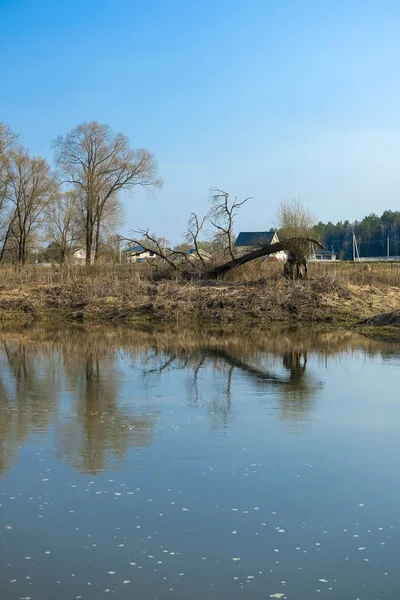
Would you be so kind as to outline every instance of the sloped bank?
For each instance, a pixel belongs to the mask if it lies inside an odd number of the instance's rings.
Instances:
[[[124,322],[145,321],[185,323],[202,322],[221,324],[259,323],[300,323],[353,324],[361,320],[371,319],[377,313],[397,311],[400,306],[400,289],[392,286],[379,287],[368,285],[359,286],[345,282],[336,277],[320,276],[309,280],[295,283],[281,279],[250,283],[208,282],[187,283],[168,281],[153,283],[142,280],[122,281],[98,278],[72,283],[25,285],[18,285],[11,289],[0,289],[0,319],[4,321],[29,322],[55,320],[95,322]]]

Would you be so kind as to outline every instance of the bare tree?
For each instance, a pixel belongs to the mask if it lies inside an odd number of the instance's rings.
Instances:
[[[122,236],[119,238],[130,243],[134,243],[142,247],[145,251],[152,252],[154,255],[163,260],[175,270],[179,270],[179,262],[175,262],[177,257],[182,257],[190,266],[195,267],[189,259],[186,252],[171,249],[166,238],[156,236],[154,233],[150,234],[148,229],[138,229],[137,232],[139,234],[137,238],[125,238]]]
[[[94,256],[98,258],[108,241],[123,224],[124,222],[124,209],[117,195],[110,197],[103,211],[101,220],[97,218],[94,243]]]
[[[315,230],[316,221],[315,217],[308,208],[303,205],[298,199],[292,200],[285,200],[280,203],[277,214],[276,222],[280,239],[284,241],[287,240],[286,248],[288,251],[288,260],[284,268],[284,275],[290,279],[298,279],[303,277],[307,277],[308,271],[307,262],[312,250],[312,244],[310,240]]]
[[[191,213],[188,223],[188,230],[185,236],[187,241],[193,245],[195,250],[196,255],[201,262],[204,268],[206,265],[203,255],[199,246],[199,236],[201,232],[206,221],[207,216],[200,219],[199,218],[196,213]]]
[[[279,205],[276,217],[276,226],[281,239],[285,239],[296,236],[301,237],[309,237],[313,234],[316,223],[316,219],[313,213],[297,199],[293,199],[291,200],[284,200]]]
[[[210,195],[211,207],[209,213],[209,218],[212,225],[217,230],[214,236],[214,241],[222,245],[231,258],[235,259],[234,250],[234,243],[235,241],[233,227],[235,218],[237,213],[237,209],[247,202],[251,197],[246,198],[240,202],[236,196],[233,202],[230,202],[228,193],[213,186],[210,190]]]
[[[49,164],[42,158],[31,158],[26,150],[21,146],[10,152],[9,164],[7,168],[10,182],[9,187],[8,197],[12,207],[9,217],[9,222],[1,254],[1,259],[8,244],[15,248],[17,262],[25,264],[34,234],[39,227],[43,225],[43,217],[50,204],[55,198],[58,191],[57,182],[51,174]]]
[[[64,183],[80,191],[85,224],[86,263],[90,264],[93,250],[97,256],[101,227],[110,203],[115,202],[121,190],[131,190],[138,185],[147,188],[161,185],[162,181],[157,174],[157,165],[151,153],[144,149],[131,150],[127,137],[120,133],[114,133],[109,126],[94,121],[89,123],[83,123],[65,135],[57,138],[54,143],[56,163]]]
[[[15,147],[18,136],[7,126],[0,122],[0,228],[2,240],[2,244],[4,244],[4,238],[7,231],[8,225],[7,211],[9,199],[10,173],[9,171],[10,155],[11,150]]]
[[[79,220],[79,202],[75,189],[64,193],[60,193],[48,207],[46,213],[45,235],[51,240],[56,247],[59,253],[61,263],[64,263],[74,250],[81,239],[82,231]]]

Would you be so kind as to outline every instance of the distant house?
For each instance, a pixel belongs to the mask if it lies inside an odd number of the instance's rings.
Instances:
[[[86,264],[86,249],[84,248],[76,248],[70,255],[70,259],[68,260],[71,260],[73,264]],[[92,251],[91,258],[91,263],[95,262],[94,261],[95,255],[94,251]]]
[[[334,252],[327,249],[317,249],[319,250],[315,250],[315,256],[314,261],[322,262],[326,262],[335,261],[337,260],[336,256]]]
[[[235,243],[235,247],[239,254],[245,254],[263,245],[269,245],[280,242],[276,231],[268,231],[266,232],[240,232]],[[287,261],[287,254],[284,250],[270,255],[271,257],[281,261]]]
[[[200,247],[197,252],[195,248],[190,248],[188,252],[188,258],[191,260],[200,260],[199,255],[200,255],[202,259],[206,262],[210,260],[211,259],[211,255]]]
[[[85,263],[86,259],[86,252],[84,248],[79,248],[72,252],[72,261],[77,264]]]
[[[151,258],[155,258],[156,254],[153,252],[145,249],[140,245],[136,245],[125,249],[122,251],[124,259],[124,262],[131,263],[142,262],[146,259]]]
[[[184,257],[181,253],[171,255],[169,259],[176,263],[183,263],[187,260],[191,261],[194,263],[201,260],[199,254],[204,262],[208,262],[211,258],[211,254],[200,248],[198,249],[198,253],[194,247],[193,247],[184,252]]]

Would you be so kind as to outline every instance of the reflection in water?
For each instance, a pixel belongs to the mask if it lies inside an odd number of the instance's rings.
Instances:
[[[73,401],[72,414],[62,421],[57,431],[56,450],[58,456],[66,458],[70,465],[82,472],[95,473],[104,468],[108,459],[114,458],[117,460],[123,458],[130,446],[144,446],[151,440],[154,421],[153,416],[135,416],[122,409],[118,401],[120,382],[115,354],[100,354],[90,350],[84,357],[77,355],[72,357],[67,354],[65,358],[65,370],[68,376],[69,390],[75,400]]]
[[[30,434],[41,435],[54,423],[56,456],[81,472],[94,473],[106,468],[112,462],[118,465],[131,447],[148,445],[152,440],[158,416],[150,397],[145,410],[136,410],[134,394],[146,395],[150,386],[171,371],[183,371],[186,400],[190,405],[205,407],[209,413],[212,427],[216,428],[229,426],[235,409],[232,397],[238,378],[244,378],[257,389],[260,399],[268,398],[267,392],[272,390],[278,400],[281,419],[299,422],[311,411],[321,384],[307,368],[307,359],[310,354],[321,356],[325,361],[350,349],[390,355],[389,345],[346,333],[314,334],[251,331],[241,336],[218,331],[197,333],[162,330],[137,330],[121,328],[36,328],[14,331],[3,330],[0,335],[1,342],[0,405],[0,474],[9,466],[17,451]],[[125,363],[138,367],[140,375],[136,391],[131,394],[121,371]]]
[[[45,431],[56,413],[57,407],[57,396],[56,389],[58,377],[58,353],[53,354],[51,360],[48,360],[48,353],[37,351],[34,345],[30,346],[20,342],[7,340],[1,342],[0,355],[0,412],[1,416],[0,427],[0,474],[8,465],[14,456],[18,447],[23,443],[31,432],[38,433]]]
[[[190,404],[205,406],[210,411],[213,427],[228,426],[232,416],[232,379],[235,371],[242,374],[263,392],[271,388],[278,392],[281,403],[281,413],[283,418],[299,419],[311,408],[313,399],[321,384],[306,374],[307,358],[307,351],[292,350],[277,354],[271,353],[267,347],[259,350],[256,356],[248,355],[244,347],[235,345],[233,347],[208,344],[192,348],[179,347],[170,353],[160,354],[159,349],[155,349],[152,355],[147,356],[146,363],[152,365],[144,369],[144,374],[148,376],[159,376],[167,370],[183,370],[187,373],[186,388]],[[209,386],[202,392],[201,387],[200,372],[211,368],[211,372],[218,372],[226,377],[219,377],[218,384],[210,391]],[[280,359],[283,370],[280,374],[276,359]]]

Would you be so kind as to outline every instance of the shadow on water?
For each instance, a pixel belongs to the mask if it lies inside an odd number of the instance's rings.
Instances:
[[[242,379],[257,390],[261,398],[270,390],[278,397],[280,418],[295,422],[304,418],[311,410],[323,383],[308,371],[308,358],[313,355],[326,363],[352,351],[389,357],[398,352],[398,345],[369,339],[349,332],[314,333],[299,331],[248,331],[241,334],[215,330],[197,332],[166,329],[148,329],[89,327],[38,327],[0,331],[0,475],[11,465],[18,452],[30,436],[39,437],[53,427],[55,439],[54,445],[57,458],[83,473],[96,473],[111,465],[118,467],[130,448],[150,445],[153,441],[159,412],[148,390],[149,384],[173,371],[183,372],[184,390],[181,394],[189,405],[205,407],[209,411],[213,428],[229,426],[234,411],[233,390]],[[130,383],[123,374],[123,365],[134,366],[134,391],[130,393]],[[147,404],[135,402],[138,396],[146,396]]]

